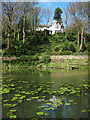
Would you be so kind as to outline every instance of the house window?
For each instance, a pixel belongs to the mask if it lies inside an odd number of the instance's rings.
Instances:
[[[56,24],[56,26],[54,27],[58,28],[60,27]]]
[[[52,31],[49,31],[49,34],[52,34]]]

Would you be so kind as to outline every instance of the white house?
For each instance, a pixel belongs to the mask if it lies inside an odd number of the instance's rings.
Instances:
[[[40,25],[40,27],[38,27],[37,26],[36,31],[40,31],[41,29],[41,31],[48,30],[49,32],[49,34],[53,34],[57,32],[62,32],[63,34],[63,25],[61,23],[61,26],[58,22],[57,24],[57,21],[53,20],[52,24],[51,21],[49,25]]]

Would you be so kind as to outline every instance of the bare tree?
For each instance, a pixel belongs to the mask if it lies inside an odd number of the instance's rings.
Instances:
[[[22,3],[21,4],[21,9],[22,13],[21,14],[23,17],[23,45],[25,42],[25,28],[26,18],[26,14],[30,12],[31,12],[31,11],[36,4],[38,3],[36,2],[24,2]]]
[[[83,34],[85,30],[87,25],[86,26],[87,21],[86,23],[87,19],[87,17],[88,3],[81,2],[78,2],[74,3],[69,3],[68,7],[67,7],[69,12],[73,18],[73,23],[75,23],[75,25],[77,32],[78,36],[77,34],[77,45],[79,48],[79,43],[80,45],[79,40],[79,35],[81,31],[81,44],[79,49],[77,50],[81,51],[83,47],[83,42],[84,44],[83,39]]]
[[[5,3],[7,2],[2,2],[2,10],[3,18],[6,18],[7,19],[8,31],[8,43],[7,47],[9,50],[10,46],[10,39],[11,27],[12,23],[13,9],[13,3],[9,2]]]
[[[51,18],[52,12],[50,9],[43,9],[43,13],[45,20],[46,24],[48,25],[49,22]]]
[[[65,31],[69,30],[68,29],[68,22],[69,14],[67,8],[65,8],[64,11],[64,21],[66,25]]]

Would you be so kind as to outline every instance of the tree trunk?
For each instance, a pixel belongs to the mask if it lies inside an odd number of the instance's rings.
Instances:
[[[8,31],[8,40],[7,47],[9,50],[10,46],[10,28],[11,26],[10,21],[9,19]]]
[[[79,40],[79,31],[77,30],[78,31],[77,34],[78,34],[77,37],[77,52],[79,52],[79,43],[80,45]]]
[[[15,39],[15,24],[14,26],[14,41]]]
[[[8,27],[8,40],[7,47],[9,50],[10,46],[10,31]]]
[[[19,41],[19,25],[17,28],[18,38],[18,43]]]
[[[34,30],[34,13],[33,15],[33,32]]]
[[[79,30],[78,33],[77,45],[79,48]]]
[[[83,16],[82,28],[81,39],[81,43],[80,47],[79,52],[82,50],[83,44],[83,38],[84,26],[84,18]]]
[[[24,14],[23,21],[23,45],[25,42],[25,16]]]
[[[85,37],[84,36],[84,46],[86,43]]]
[[[81,43],[80,47],[79,52],[82,50],[83,44],[83,29],[82,27],[81,39]]]

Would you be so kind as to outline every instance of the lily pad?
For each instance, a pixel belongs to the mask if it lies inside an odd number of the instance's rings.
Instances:
[[[80,112],[87,112],[87,110],[83,110]]]
[[[32,81],[30,82],[34,82],[36,81]]]
[[[43,93],[46,93],[48,91],[43,91]]]
[[[46,85],[46,87],[51,87],[48,85]]]
[[[25,94],[32,94],[30,92],[26,92]]]
[[[15,94],[16,97],[22,96],[19,94]]]
[[[12,115],[8,118],[14,119],[18,117],[16,115]]]
[[[45,103],[48,105],[52,105],[52,103]]]
[[[38,92],[39,91],[35,91],[36,95]]]
[[[22,100],[18,100],[18,103],[22,103],[24,101]]]
[[[18,81],[21,82],[23,81]]]
[[[48,110],[47,111],[51,110],[51,108],[44,108],[44,110]]]
[[[35,97],[30,97],[33,99],[39,99],[39,96]]]
[[[18,89],[22,89],[24,87],[21,86],[19,87],[18,88]]]
[[[87,111],[90,112],[90,110]]]
[[[32,99],[28,99],[27,97],[27,101],[30,101]]]
[[[2,94],[9,93],[11,91],[7,88],[4,88],[2,92]]]
[[[77,91],[73,90],[69,93],[71,94],[75,94],[76,92]]]
[[[15,88],[10,88],[10,90],[15,90]]]
[[[46,116],[47,116],[51,115],[48,113],[43,114]]]
[[[39,91],[40,91],[43,89],[41,88],[36,89]]]
[[[10,112],[16,112],[16,109],[11,109]]]
[[[56,108],[50,107],[51,110],[54,110]]]
[[[39,106],[41,107],[37,107],[40,108],[44,108],[49,106]]]
[[[80,94],[77,94],[77,96],[80,96]]]
[[[67,104],[64,104],[68,106],[72,104],[70,103],[66,103]]]
[[[85,81],[84,79],[83,81]]]
[[[36,93],[33,91],[31,91],[31,94],[34,95]]]
[[[69,100],[68,102],[73,102],[73,100]]]
[[[75,92],[80,93],[79,89],[78,91]]]
[[[45,98],[45,96],[40,96],[40,98]]]
[[[57,104],[53,104],[53,107],[56,108],[57,108]]]
[[[3,100],[3,102],[7,102],[9,100]]]
[[[19,97],[14,97],[10,100],[12,101],[16,101],[18,98]]]
[[[23,99],[27,96],[24,95],[24,96],[19,97],[19,99]]]
[[[78,104],[76,102],[73,104]]]
[[[42,112],[37,112],[36,114],[40,116],[40,115],[44,115],[44,113]]]
[[[88,93],[85,93],[85,95],[88,95]]]
[[[86,84],[83,84],[84,87],[88,87],[90,85]]]
[[[76,88],[76,90],[80,90],[80,88]]]
[[[14,114],[10,111],[11,112],[9,112],[5,115],[9,116]]]
[[[11,105],[14,107],[17,106],[17,103]]]
[[[59,100],[54,101],[59,104],[64,104]]]
[[[25,91],[21,91],[21,93],[27,93]]]
[[[13,87],[16,85],[12,84],[9,86]]]
[[[12,104],[5,104],[2,106],[7,107],[9,107],[7,108],[12,107]]]
[[[66,92],[60,92],[61,96],[62,95]]]

